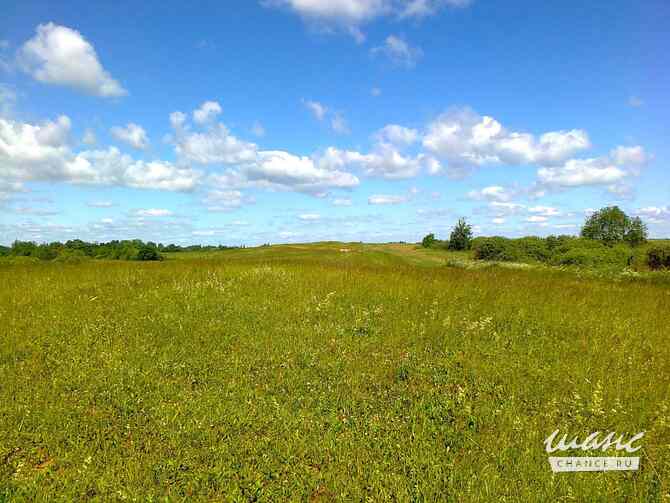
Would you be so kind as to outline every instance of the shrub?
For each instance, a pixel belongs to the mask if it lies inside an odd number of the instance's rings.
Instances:
[[[432,232],[423,238],[422,243],[422,247],[426,248],[430,248],[435,242],[436,241],[435,236]]]
[[[517,261],[520,257],[517,248],[513,245],[512,240],[502,237],[492,237],[490,238],[482,238],[477,240],[475,245],[474,254],[475,259],[493,261]]]
[[[670,268],[670,245],[655,245],[647,251],[647,264],[650,269],[654,270],[665,269]]]
[[[148,245],[145,245],[139,249],[136,255],[136,260],[145,261],[159,261],[163,259],[163,258],[157,250],[156,248]]]

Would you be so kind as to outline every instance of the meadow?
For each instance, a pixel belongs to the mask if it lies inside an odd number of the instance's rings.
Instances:
[[[617,501],[670,501],[670,284],[630,275],[599,276],[541,267],[468,267],[468,255],[412,246],[320,243],[168,255],[163,262],[89,260],[76,263],[5,261],[0,268],[0,501]],[[555,429],[583,437],[594,431],[644,432],[640,471],[552,474],[543,441]]]

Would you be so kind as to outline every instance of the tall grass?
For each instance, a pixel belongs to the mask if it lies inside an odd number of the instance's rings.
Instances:
[[[0,270],[0,500],[140,499],[261,501],[304,500],[489,501],[660,500],[670,493],[670,289],[666,286],[634,281],[621,282],[528,270],[419,267],[380,247],[324,244],[312,247],[272,247],[187,256],[158,263],[5,264]],[[598,429],[645,434],[639,472],[551,474],[542,440],[557,429],[582,436]]]

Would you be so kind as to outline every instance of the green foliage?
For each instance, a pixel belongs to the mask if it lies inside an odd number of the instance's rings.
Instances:
[[[151,246],[147,244],[143,246],[138,250],[137,255],[137,260],[144,261],[158,261],[162,260],[162,256],[159,253],[156,248]]]
[[[663,245],[655,245],[647,250],[647,264],[651,270],[670,269],[670,244],[665,244]]]
[[[630,227],[626,234],[624,238],[627,243],[632,246],[639,246],[647,241],[648,234],[648,230],[646,225],[642,221],[639,217],[634,217],[630,223]]]
[[[423,238],[422,242],[422,246],[425,248],[429,248],[433,246],[436,240],[435,236],[432,232]]]
[[[566,236],[557,237],[551,236],[544,239],[537,237],[528,237],[517,239],[510,239],[501,237],[485,238],[478,238],[473,241],[474,258],[480,260],[506,262],[543,263],[551,265],[599,268],[602,267],[623,269],[631,264],[633,257],[633,252],[630,246],[622,244],[608,246],[603,242]]]
[[[472,232],[472,227],[468,224],[464,218],[460,218],[451,233],[448,246],[450,250],[467,250],[471,248]]]
[[[638,216],[631,220],[621,209],[615,206],[600,209],[589,216],[581,230],[581,237],[594,240],[598,240],[610,245],[619,242],[626,241],[632,245],[638,245],[644,243],[647,238],[647,229],[645,225]]]

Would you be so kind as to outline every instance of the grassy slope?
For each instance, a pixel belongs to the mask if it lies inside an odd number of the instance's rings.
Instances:
[[[323,243],[228,251],[215,254],[181,254],[163,263],[90,262],[78,265],[22,264],[0,266],[0,495],[20,499],[155,497],[245,500],[388,500],[536,500],[658,500],[670,492],[670,344],[670,288],[642,282],[624,283],[542,272],[500,269],[474,270],[440,267],[443,253],[400,245],[387,246]],[[583,436],[595,430],[646,431],[640,472],[552,476],[541,441],[555,429]]]

